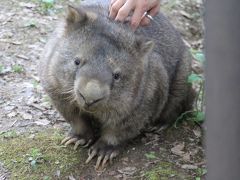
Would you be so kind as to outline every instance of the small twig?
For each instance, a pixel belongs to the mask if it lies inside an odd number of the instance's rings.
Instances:
[[[37,105],[33,104],[29,105],[39,110],[44,111],[45,111],[45,109]]]
[[[16,120],[12,123],[10,127],[13,127],[14,125],[18,120],[19,119]]]

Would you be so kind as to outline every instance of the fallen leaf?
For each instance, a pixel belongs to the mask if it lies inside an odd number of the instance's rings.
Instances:
[[[117,171],[121,173],[121,174],[132,175],[136,172],[137,168],[135,167],[128,167],[124,168],[120,170]]]
[[[171,147],[171,152],[176,155],[182,156],[184,153],[185,152],[181,150],[183,150],[185,146],[184,142],[182,143],[177,145],[172,148]]]
[[[190,159],[190,153],[187,153],[183,154],[183,159],[184,161],[188,161],[189,163]]]
[[[39,120],[34,122],[35,124],[45,126],[51,123],[49,122],[51,121],[49,121],[45,119],[41,120]]]

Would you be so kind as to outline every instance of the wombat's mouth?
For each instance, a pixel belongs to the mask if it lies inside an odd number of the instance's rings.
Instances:
[[[87,98],[78,90],[77,94],[76,92],[77,97],[77,101],[81,108],[82,109],[88,112],[92,112],[92,113],[96,111],[100,108],[101,104],[101,102],[106,98],[104,97],[100,97],[95,99],[91,99]]]

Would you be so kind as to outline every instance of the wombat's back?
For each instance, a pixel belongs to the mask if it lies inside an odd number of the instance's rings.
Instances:
[[[151,39],[155,43],[154,52],[160,56],[163,63],[168,73],[170,80],[174,75],[174,71],[175,73],[176,66],[181,59],[183,58],[185,51],[186,51],[185,46],[178,32],[169,21],[162,13],[159,13],[158,15],[154,17],[154,20],[152,20],[149,26],[144,27],[140,27],[136,32],[138,34]]]

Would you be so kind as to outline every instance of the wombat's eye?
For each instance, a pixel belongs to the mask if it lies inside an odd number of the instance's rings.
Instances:
[[[81,61],[79,57],[76,57],[74,60],[75,65],[78,65],[76,66],[80,65]]]
[[[120,78],[120,73],[115,73],[114,72],[113,77],[115,80],[119,80]]]

